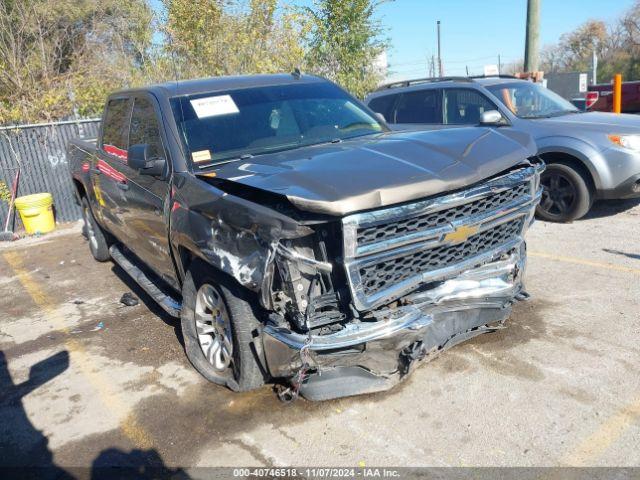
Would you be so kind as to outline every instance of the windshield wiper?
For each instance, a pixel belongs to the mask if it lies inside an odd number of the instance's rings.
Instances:
[[[349,136],[344,138],[336,137],[318,141],[313,141],[309,143],[298,142],[280,145],[266,149],[229,157],[217,159],[212,162],[205,165],[201,165],[198,169],[202,170],[216,166],[243,160],[247,160],[255,157],[297,149],[307,147],[342,143],[343,141],[369,135],[383,133],[381,132],[368,132],[368,133]]]

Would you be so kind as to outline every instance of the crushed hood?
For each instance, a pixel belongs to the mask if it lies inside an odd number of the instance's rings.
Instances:
[[[296,207],[307,211],[332,215],[343,215],[357,211],[385,206],[439,194],[464,187],[499,173],[535,155],[536,149],[530,135],[507,128],[492,128],[471,127],[429,131],[394,132],[348,140],[340,143],[312,146],[288,151],[257,156],[248,160],[229,163],[216,170],[216,177],[286,196]]]

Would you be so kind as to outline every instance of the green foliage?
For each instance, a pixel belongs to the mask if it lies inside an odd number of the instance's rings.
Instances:
[[[376,59],[387,48],[387,42],[381,38],[383,31],[379,22],[375,18],[376,10],[382,2],[378,0],[316,0],[312,6],[304,9],[311,25],[307,39],[309,46],[307,64],[312,71],[336,81],[357,96],[362,97],[378,85],[385,73],[375,69]]]
[[[73,112],[72,97],[76,87],[95,89],[102,85],[123,86],[140,70],[144,68],[153,33],[150,9],[144,0],[132,0],[125,2],[118,0],[31,0],[13,1],[1,0],[0,5],[0,123],[13,123],[62,118]],[[85,98],[79,109],[93,112],[98,111],[105,98]]]
[[[377,57],[387,46],[381,38],[382,30],[375,16],[380,0],[317,0],[309,8],[293,8],[277,0],[161,0],[163,8],[154,11],[145,0],[0,0],[0,125],[67,118],[74,113],[84,116],[100,115],[106,95],[116,89],[171,80],[221,75],[291,72],[295,67],[333,79],[357,95],[362,96],[377,85],[382,73],[373,66]]]
[[[301,23],[299,15],[287,8],[278,9],[278,0],[252,0],[248,2],[213,0],[164,0],[168,18],[163,28],[167,38],[167,50],[175,62],[181,78],[190,78],[204,76],[267,73],[291,70],[302,63],[304,52],[301,42]]]
[[[4,181],[0,181],[0,201],[5,201],[3,202],[9,203],[11,199],[11,192],[10,190]]]

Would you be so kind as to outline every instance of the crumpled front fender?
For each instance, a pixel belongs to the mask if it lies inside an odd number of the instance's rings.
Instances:
[[[279,240],[298,238],[314,233],[312,229],[272,209],[227,193],[196,179],[185,179],[182,188],[176,189],[171,208],[170,223],[170,238],[172,246],[175,250],[185,249],[202,259],[214,267],[236,279],[240,284],[253,291],[258,292],[264,287],[270,276],[270,270]],[[180,265],[182,276],[184,278],[184,266]]]

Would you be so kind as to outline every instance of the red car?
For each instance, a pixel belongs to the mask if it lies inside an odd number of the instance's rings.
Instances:
[[[585,108],[589,111],[594,111],[613,112],[613,85],[609,83],[607,84],[598,84],[588,86]],[[622,113],[640,113],[640,81],[630,81],[622,83]]]

